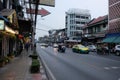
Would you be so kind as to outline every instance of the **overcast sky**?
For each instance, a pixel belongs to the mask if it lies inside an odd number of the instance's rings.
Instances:
[[[108,14],[108,0],[55,0],[55,7],[52,7],[39,5],[40,8],[43,8],[49,11],[51,14],[48,15],[42,18],[41,17],[40,15],[38,16],[37,21],[37,26],[36,35],[36,39],[38,39],[38,37],[43,37],[44,35],[48,35],[48,32],[47,31],[51,29],[58,29],[65,28],[65,12],[69,10],[71,8],[86,9],[88,9],[90,11],[91,15],[92,18],[96,18],[100,16],[104,16],[104,15]]]

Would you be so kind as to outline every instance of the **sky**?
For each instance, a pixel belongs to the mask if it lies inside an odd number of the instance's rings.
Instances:
[[[39,5],[39,9],[42,8],[43,8],[50,12],[52,14],[50,14],[46,16],[42,17],[39,14],[37,18],[36,33],[35,38],[38,39],[39,37],[43,37],[44,35],[48,35],[48,30],[53,29],[60,29],[65,28],[65,14],[66,16],[65,11],[66,13],[69,9],[74,8],[82,9],[86,9],[90,11],[91,16],[92,20],[94,18],[100,17],[98,16],[103,16],[108,14],[108,0],[55,0],[55,7],[54,7]]]

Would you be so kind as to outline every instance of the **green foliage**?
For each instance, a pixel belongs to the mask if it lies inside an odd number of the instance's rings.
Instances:
[[[10,62],[10,58],[6,56],[5,58],[4,56],[4,62],[6,63]]]
[[[39,60],[35,59],[33,59],[32,62],[32,66],[40,66]]]
[[[0,59],[0,63],[1,63],[5,60],[2,59]]]
[[[38,55],[37,54],[33,54],[28,56],[31,57],[33,59],[37,59],[38,57]]]
[[[32,73],[36,73],[40,71],[40,64],[39,60],[35,59],[32,59],[31,70],[30,68],[31,72]]]
[[[6,55],[8,56],[14,56],[14,53],[10,53],[8,54]]]

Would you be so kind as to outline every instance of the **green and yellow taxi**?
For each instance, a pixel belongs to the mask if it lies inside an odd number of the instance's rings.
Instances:
[[[74,52],[81,53],[85,54],[83,53],[88,54],[89,54],[89,48],[84,46],[80,44],[76,44],[78,45],[74,45],[72,48],[73,53]]]

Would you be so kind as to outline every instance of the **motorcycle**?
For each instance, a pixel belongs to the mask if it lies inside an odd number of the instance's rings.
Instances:
[[[66,49],[67,48],[63,45],[58,45],[58,52],[63,52],[64,53]]]

